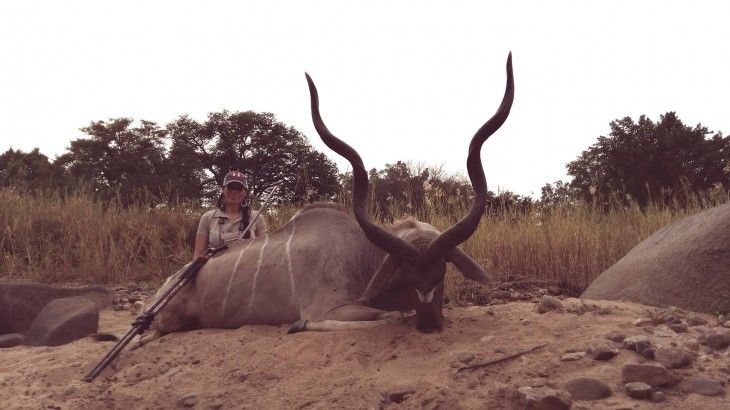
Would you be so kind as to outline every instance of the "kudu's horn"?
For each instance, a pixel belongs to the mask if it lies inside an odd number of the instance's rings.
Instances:
[[[369,241],[388,253],[416,262],[420,259],[420,251],[412,244],[403,240],[374,224],[368,216],[366,208],[368,185],[368,177],[360,156],[352,147],[332,134],[325,125],[320,115],[318,93],[316,88],[310,76],[305,72],[310,92],[312,117],[313,123],[323,142],[332,150],[349,161],[353,168],[353,212],[355,217]]]
[[[319,103],[317,90],[310,76],[305,73],[310,91],[312,118],[315,128],[326,145],[338,154],[349,161],[353,168],[353,212],[366,237],[374,244],[391,255],[419,264],[423,264],[438,258],[470,237],[477,228],[487,203],[487,186],[480,155],[481,145],[505,122],[511,108],[514,96],[514,87],[511,54],[510,52],[507,63],[507,84],[503,100],[498,110],[477,132],[471,140],[467,161],[468,174],[473,187],[475,198],[469,213],[452,227],[442,233],[429,244],[423,253],[412,244],[397,237],[373,223],[368,216],[366,208],[368,181],[367,173],[359,155],[353,148],[332,134],[324,124],[319,111]]]
[[[470,142],[467,160],[467,169],[474,193],[474,201],[470,210],[467,215],[450,228],[443,232],[426,247],[425,256],[427,260],[436,259],[468,239],[475,231],[478,226],[487,204],[487,184],[481,160],[480,150],[484,142],[503,125],[509,114],[514,98],[514,83],[512,65],[512,56],[510,51],[507,61],[507,82],[504,96],[500,106],[497,111],[476,133]]]

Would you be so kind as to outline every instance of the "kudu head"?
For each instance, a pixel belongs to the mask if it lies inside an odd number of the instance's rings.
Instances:
[[[467,215],[450,228],[440,233],[430,225],[418,222],[418,235],[407,234],[402,230],[387,231],[372,222],[367,213],[368,175],[359,154],[350,146],[332,134],[324,124],[319,111],[319,102],[317,90],[310,76],[306,74],[310,92],[312,117],[315,128],[323,141],[328,147],[349,161],[353,169],[353,211],[356,219],[369,241],[388,254],[372,278],[361,299],[370,300],[390,286],[404,284],[416,290],[420,302],[415,306],[417,327],[421,331],[439,330],[443,324],[441,315],[443,284],[447,262],[451,262],[467,278],[478,282],[489,283],[495,281],[478,264],[457,247],[476,231],[487,204],[487,186],[480,154],[481,148],[486,139],[499,129],[508,116],[514,97],[514,85],[512,69],[512,58],[510,53],[507,60],[507,84],[502,102],[496,113],[481,127],[471,139],[467,159],[467,171],[474,193],[474,201]]]

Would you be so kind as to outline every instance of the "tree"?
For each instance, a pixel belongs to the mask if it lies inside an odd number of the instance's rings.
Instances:
[[[574,178],[569,185],[581,198],[590,202],[596,200],[602,203],[608,202],[611,197],[636,200],[642,207],[668,193],[688,192],[695,194],[706,191],[720,184],[726,189],[730,186],[728,167],[730,163],[730,139],[717,133],[708,138],[711,132],[700,124],[693,128],[683,124],[674,112],[668,112],[656,123],[642,115],[637,123],[628,117],[610,122],[611,132],[608,136],[603,136],[577,159],[567,165],[568,173]]]
[[[39,148],[34,148],[31,152],[27,153],[10,148],[0,156],[0,187],[14,187],[34,190],[39,189],[52,188],[62,180],[62,169],[56,167],[51,163],[46,155],[40,153]]]
[[[280,199],[296,202],[304,202],[323,197],[332,197],[339,192],[336,165],[321,153],[312,149],[305,136],[295,129],[278,122],[273,114],[249,111],[232,113],[225,110],[217,113],[209,113],[207,121],[201,124],[185,115],[167,126],[172,140],[170,160],[173,165],[187,163],[188,168],[199,170],[198,174],[186,176],[198,179],[205,197],[212,199],[217,196],[225,174],[232,170],[238,170],[248,175],[250,195],[257,196],[276,185],[280,186],[278,195]]]
[[[566,205],[571,203],[576,199],[577,195],[574,189],[567,183],[559,180],[551,184],[547,184],[541,188],[541,197],[539,203],[540,206],[547,207],[558,205]]]
[[[81,129],[85,133],[90,134],[90,138],[71,141],[69,152],[60,156],[55,162],[65,169],[68,177],[75,181],[90,181],[92,188],[103,198],[107,199],[118,196],[124,204],[131,204],[141,199],[139,195],[146,191],[150,194],[150,205],[159,201],[151,198],[174,197],[179,186],[171,168],[167,162],[165,146],[166,131],[152,122],[142,120],[140,127],[131,127],[133,118],[119,118],[106,121],[92,122],[89,126]]]

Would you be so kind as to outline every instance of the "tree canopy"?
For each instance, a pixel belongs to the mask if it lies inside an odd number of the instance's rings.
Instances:
[[[52,162],[36,148],[30,154],[10,149],[0,156],[0,186],[39,186],[62,187],[87,186],[102,199],[116,198],[125,204],[138,203],[142,200],[152,205],[169,200],[214,200],[218,195],[225,174],[232,170],[239,170],[248,175],[250,196],[257,196],[275,186],[279,186],[278,199],[299,203],[323,198],[332,199],[341,192],[336,165],[322,153],[314,150],[302,133],[277,121],[273,114],[249,111],[232,113],[226,110],[209,114],[205,122],[199,123],[185,114],[163,128],[153,122],[142,120],[136,126],[134,120],[126,117],[92,122],[81,130],[89,136],[71,141],[66,153],[59,156]]]
[[[577,159],[567,165],[568,174],[574,177],[569,186],[578,197],[589,202],[595,200],[606,202],[612,195],[635,200],[642,206],[663,197],[667,198],[680,193],[698,194],[713,188],[730,186],[730,139],[719,133],[714,134],[701,124],[691,127],[683,124],[674,112],[668,112],[656,123],[642,115],[637,122],[628,117],[610,122],[611,132],[608,136],[603,136]]]
[[[331,198],[339,192],[339,184],[337,178],[337,168],[334,162],[312,148],[305,136],[295,129],[276,121],[274,114],[249,111],[232,113],[225,111],[214,113],[209,113],[207,121],[201,124],[187,116],[182,116],[168,126],[172,143],[170,160],[183,173],[190,172],[187,167],[198,171],[184,177],[190,180],[198,179],[203,195],[209,197],[217,196],[225,174],[232,170],[238,170],[248,175],[250,192],[256,196],[276,185],[280,187],[278,196],[282,199],[298,203],[321,197]]]

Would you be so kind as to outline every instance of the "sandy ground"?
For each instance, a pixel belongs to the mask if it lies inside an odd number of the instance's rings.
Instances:
[[[367,330],[322,333],[312,332],[286,335],[287,326],[247,326],[234,330],[210,329],[170,334],[136,351],[126,351],[91,384],[80,381],[116,343],[84,339],[60,347],[17,347],[0,350],[0,409],[164,409],[171,408],[230,409],[500,409],[519,408],[512,393],[523,386],[563,388],[566,381],[579,376],[593,376],[609,383],[614,396],[598,401],[574,401],[572,409],[709,409],[730,408],[730,400],[724,396],[710,397],[689,393],[688,384],[703,370],[727,383],[730,376],[714,369],[727,364],[727,355],[719,355],[715,362],[673,372],[683,380],[666,390],[667,402],[653,403],[629,398],[622,390],[621,365],[646,361],[637,354],[625,349],[608,362],[586,358],[572,362],[559,361],[566,352],[586,349],[592,342],[604,340],[604,334],[617,329],[630,335],[647,333],[632,322],[658,309],[630,303],[584,301],[565,298],[563,309],[538,315],[532,302],[514,302],[486,307],[446,307],[445,328],[441,333],[421,334],[409,323]],[[126,333],[134,317],[130,312],[103,310],[99,330]],[[459,358],[474,354],[472,364],[501,357],[545,343],[543,348],[497,364],[455,373]],[[693,335],[693,330],[672,340],[658,341],[668,344]]]

